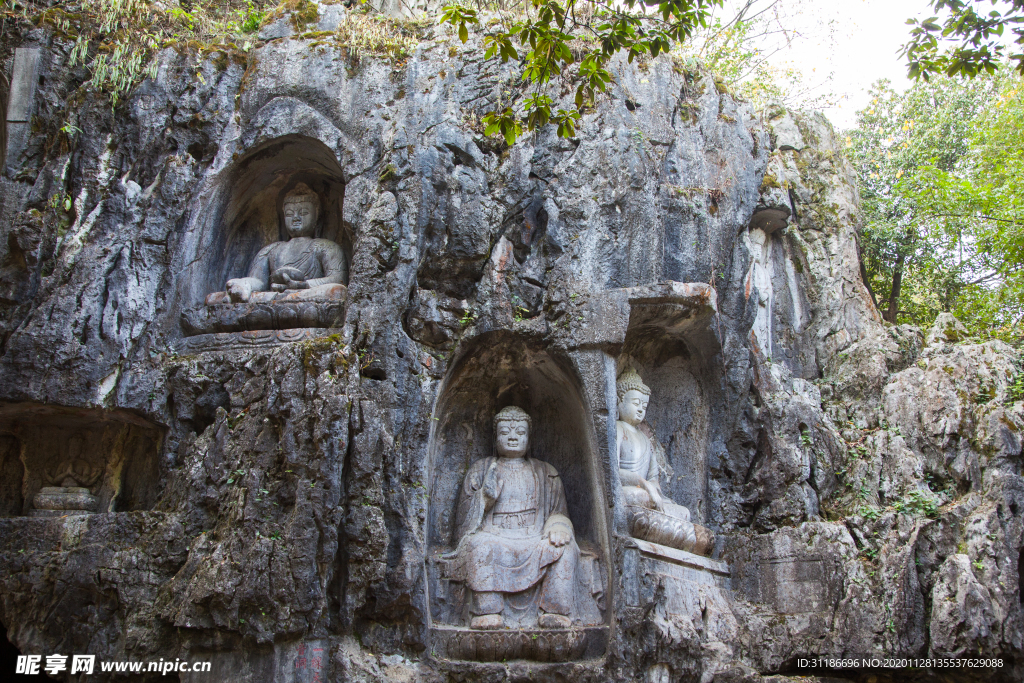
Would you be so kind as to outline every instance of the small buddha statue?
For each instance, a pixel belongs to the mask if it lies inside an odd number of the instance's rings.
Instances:
[[[284,197],[282,211],[284,232],[290,238],[285,241],[275,242],[260,250],[254,260],[246,277],[227,280],[225,292],[217,292],[207,296],[206,304],[279,301],[284,300],[326,300],[342,298],[344,292],[345,258],[340,246],[333,241],[313,237],[319,217],[320,199],[308,186],[300,183]]]
[[[680,549],[703,554],[709,550],[710,532],[702,527],[697,527],[691,522],[689,509],[666,498],[659,484],[659,456],[660,447],[647,425],[643,423],[651,392],[634,369],[630,368],[621,375],[616,383],[619,419],[616,423],[616,447],[618,466],[624,499],[629,512],[631,532],[634,537]]]
[[[449,579],[466,584],[470,628],[491,630],[509,627],[555,629],[602,623],[597,601],[604,589],[593,556],[582,552],[576,542],[560,477],[552,465],[527,455],[532,418],[525,411],[515,406],[502,409],[494,418],[497,456],[484,457],[470,465],[459,494],[456,522],[457,549],[443,558],[449,563]]]

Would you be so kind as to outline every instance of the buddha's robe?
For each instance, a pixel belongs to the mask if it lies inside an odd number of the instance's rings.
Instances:
[[[659,483],[659,469],[653,441],[644,431],[620,420],[617,424],[617,432],[619,469],[631,472],[652,483]],[[647,491],[643,488],[624,484],[622,488],[627,505],[633,505],[655,510],[654,502]],[[676,504],[664,496],[661,512],[685,522],[690,523],[690,512],[686,507]]]
[[[261,286],[254,287],[254,291],[264,291],[271,288],[275,284],[281,285],[286,281],[277,274],[283,269],[296,269],[301,275],[291,274],[292,280],[305,281],[311,290],[326,285],[343,283],[345,261],[343,253],[339,245],[329,240],[316,238],[297,237],[287,241],[273,243],[260,250],[253,262],[247,277],[260,281]]]
[[[477,614],[501,613],[507,596],[521,593],[539,585],[535,603],[539,611],[571,617],[575,623],[596,624],[602,620],[594,597],[602,592],[600,576],[594,576],[594,557],[582,558],[568,514],[562,483],[555,468],[546,462],[531,458],[498,458],[492,456],[475,461],[466,474],[458,501],[456,525],[457,548],[451,556],[450,579],[464,582],[474,594],[470,612]],[[497,479],[500,483],[497,498],[488,509],[484,495],[486,473],[497,462]],[[554,529],[564,530],[571,540],[558,548],[549,541],[547,533]]]

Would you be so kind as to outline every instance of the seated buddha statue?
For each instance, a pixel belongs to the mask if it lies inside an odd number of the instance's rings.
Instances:
[[[660,447],[649,428],[643,423],[652,390],[642,382],[636,371],[630,368],[621,375],[616,383],[619,419],[616,423],[616,448],[619,474],[630,523],[631,532],[634,537],[687,551],[703,554],[709,550],[710,531],[692,523],[688,509],[671,501],[662,491],[659,481],[660,469],[659,465]]]
[[[282,205],[283,230],[289,239],[270,244],[259,251],[252,263],[247,276],[228,280],[224,292],[216,292],[206,297],[206,304],[300,300],[326,300],[343,298],[346,260],[340,246],[331,240],[312,237],[316,229],[320,208],[320,199],[309,187],[300,183],[284,197]]]
[[[465,584],[470,629],[522,628],[565,629],[575,626],[599,624],[602,620],[597,601],[604,589],[592,555],[582,553],[575,538],[560,477],[552,464],[526,456],[532,419],[524,410],[510,405],[498,412],[494,419],[497,455],[479,459],[470,466],[459,495],[456,522],[457,549],[443,558],[449,563],[448,579]]]

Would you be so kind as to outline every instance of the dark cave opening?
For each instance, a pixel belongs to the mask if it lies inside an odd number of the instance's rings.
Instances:
[[[3,638],[0,638],[0,683],[27,683],[33,681],[49,681],[48,677],[42,674],[28,675],[15,673],[17,665],[18,656],[24,654],[9,641],[7,627],[0,622],[0,626],[3,630]]]

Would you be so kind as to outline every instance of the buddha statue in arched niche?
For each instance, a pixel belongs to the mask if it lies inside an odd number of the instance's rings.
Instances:
[[[604,591],[596,556],[580,550],[568,512],[566,498],[558,472],[550,463],[527,456],[532,422],[528,413],[512,405],[499,411],[494,419],[496,455],[477,460],[469,467],[458,497],[456,523],[456,549],[444,557],[448,579],[464,585],[469,628],[487,630],[511,628],[565,629],[602,623],[599,604]]]
[[[289,239],[270,244],[259,251],[252,263],[247,276],[228,280],[224,292],[216,292],[207,297],[206,304],[283,301],[323,301],[343,298],[346,261],[341,247],[333,241],[314,237],[320,211],[320,198],[307,186],[300,183],[285,196],[282,203],[283,230]]]
[[[687,551],[706,554],[711,550],[711,531],[692,523],[690,512],[687,508],[672,501],[662,492],[660,480],[663,473],[664,453],[653,432],[644,421],[652,391],[633,368],[629,368],[620,375],[616,384],[618,403],[618,420],[616,424],[616,455],[623,495],[628,513],[631,534],[636,538]]]

